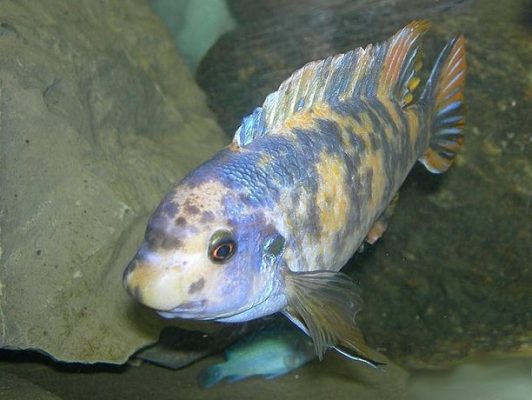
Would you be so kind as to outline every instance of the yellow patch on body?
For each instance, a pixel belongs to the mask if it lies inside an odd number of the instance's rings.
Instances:
[[[367,149],[370,145],[369,135],[374,134],[374,127],[368,114],[364,112],[358,115],[359,122],[353,118],[344,116],[332,110],[328,104],[324,103],[316,104],[313,108],[294,113],[290,118],[285,121],[284,128],[277,133],[286,136],[293,135],[293,129],[302,129],[310,131],[316,129],[316,119],[329,120],[339,125],[341,138],[344,149],[348,154],[352,154],[354,150],[351,143],[350,132],[356,133],[363,142]],[[388,131],[387,134],[392,135]]]
[[[338,157],[329,155],[322,153],[320,160],[317,166],[318,178],[318,189],[316,195],[316,205],[319,210],[319,220],[322,234],[331,234],[337,232],[344,227],[347,219],[350,205],[349,202],[349,195],[346,190],[346,169],[344,164]]]
[[[338,114],[334,112],[328,104],[324,103],[319,103],[308,109],[305,109],[295,113],[286,120],[284,124],[285,127],[291,130],[295,128],[309,130],[316,128],[315,120],[332,120],[339,123],[342,118]]]
[[[303,129],[307,129],[309,130],[315,128],[315,117],[313,112],[313,108],[308,110],[304,110],[296,113],[291,116],[291,117],[287,119],[284,125],[291,130],[295,128]]]

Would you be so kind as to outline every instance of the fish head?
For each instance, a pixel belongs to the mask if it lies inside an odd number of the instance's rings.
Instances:
[[[144,242],[124,272],[124,284],[127,290],[138,302],[158,311],[164,318],[177,318],[237,322],[253,319],[279,311],[283,304],[281,270],[280,266],[284,250],[284,238],[278,232],[273,222],[267,218],[263,212],[246,204],[242,197],[213,178],[200,183],[183,181],[160,204],[150,219],[146,230]]]

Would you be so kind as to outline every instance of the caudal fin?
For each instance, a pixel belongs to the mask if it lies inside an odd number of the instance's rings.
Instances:
[[[464,37],[460,35],[449,41],[440,54],[421,97],[421,101],[425,103],[432,118],[430,143],[428,151],[419,159],[431,173],[443,173],[449,168],[463,143],[462,130],[465,124],[463,91],[464,90],[466,70],[465,45]]]
[[[225,376],[221,367],[217,364],[218,365],[213,365],[206,368],[199,372],[198,377],[197,376],[198,384],[203,388],[210,388],[223,380]]]

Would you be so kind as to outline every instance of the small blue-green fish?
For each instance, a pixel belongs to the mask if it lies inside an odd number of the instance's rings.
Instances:
[[[230,383],[238,381],[254,376],[261,376],[270,379],[283,375],[301,366],[316,357],[312,340],[301,331],[290,327],[271,328],[253,333],[225,350],[226,362],[210,366],[199,373],[198,382],[203,388],[209,388],[225,379]]]
[[[310,63],[294,73],[249,116],[244,119],[231,144],[187,175],[163,200],[149,221],[143,243],[124,273],[124,283],[129,293],[141,303],[158,311],[163,317],[230,322],[241,322],[280,312],[311,336],[319,358],[330,347],[346,355],[365,353],[355,321],[356,314],[361,308],[359,289],[340,269],[364,242],[374,243],[385,230],[399,188],[418,159],[430,172],[441,173],[449,168],[463,142],[464,110],[464,89],[466,69],[464,37],[456,36],[445,45],[422,91],[415,92],[420,83],[418,49],[419,39],[429,26],[427,21],[414,21],[384,42]]]

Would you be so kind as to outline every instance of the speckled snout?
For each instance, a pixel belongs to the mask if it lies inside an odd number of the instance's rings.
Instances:
[[[169,265],[163,260],[159,260],[160,256],[141,249],[128,265],[123,276],[123,282],[125,287],[129,294],[142,304],[159,311],[167,311],[175,309],[188,302],[190,296],[188,292],[191,285],[187,280],[183,270],[178,264],[171,267],[161,267],[161,265]]]

